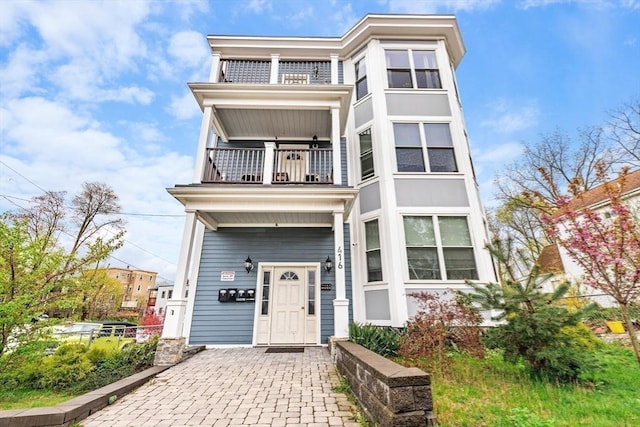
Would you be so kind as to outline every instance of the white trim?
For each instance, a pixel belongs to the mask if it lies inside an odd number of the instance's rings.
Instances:
[[[187,303],[182,332],[183,335],[186,339],[186,343],[188,344],[190,336],[191,326],[194,308],[196,291],[199,277],[199,270],[203,244],[205,228],[202,223],[198,222],[196,225],[194,250],[192,260],[189,288],[189,294],[187,298]]]

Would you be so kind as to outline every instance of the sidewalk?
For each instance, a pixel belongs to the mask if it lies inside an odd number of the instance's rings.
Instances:
[[[150,426],[218,426],[241,425],[261,427],[276,426],[338,426],[357,427],[350,404],[344,394],[331,392],[333,388],[339,381],[327,348],[305,348],[304,353],[285,353],[265,354],[265,348],[232,348],[207,350],[161,373],[153,380],[81,422],[83,427]]]

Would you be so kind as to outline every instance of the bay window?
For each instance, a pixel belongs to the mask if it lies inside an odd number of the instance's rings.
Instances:
[[[458,172],[449,124],[445,123],[423,123],[421,127],[419,123],[393,123],[397,168],[398,172]]]
[[[466,216],[406,216],[403,218],[409,278],[411,280],[478,280],[478,275]]]
[[[435,51],[431,50],[418,50],[410,49],[408,50],[385,50],[385,55],[387,67],[387,76],[389,88],[442,88],[438,69]]]
[[[373,176],[374,176],[374,170],[373,151],[371,133],[371,129],[367,129],[359,134],[360,161],[361,171],[361,179],[364,180]]]
[[[366,67],[365,60],[363,59],[355,64],[356,93],[356,99],[358,100],[368,94],[367,76],[366,71]]]

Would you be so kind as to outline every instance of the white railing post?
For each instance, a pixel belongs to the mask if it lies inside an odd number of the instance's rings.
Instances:
[[[333,154],[333,166],[333,184],[338,185],[342,185],[341,176],[341,156],[340,133],[340,108],[331,108],[331,118],[332,122],[331,133],[331,142]]]
[[[332,54],[330,55],[331,61],[331,84],[338,84],[338,61],[339,57],[338,54]]]
[[[276,84],[280,82],[278,82],[279,64],[279,59],[280,55],[278,54],[271,54],[271,59],[270,80],[270,84]]]
[[[267,185],[272,183],[273,170],[275,155],[275,142],[264,142],[265,148],[264,162],[263,171],[263,184]]]

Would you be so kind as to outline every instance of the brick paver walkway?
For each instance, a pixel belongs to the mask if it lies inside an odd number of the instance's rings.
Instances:
[[[359,427],[354,420],[351,406],[344,394],[332,392],[332,387],[338,384],[339,380],[326,348],[306,348],[304,353],[265,354],[265,348],[233,348],[206,350],[179,364],[161,373],[153,380],[81,422],[83,427],[148,426],[217,426],[244,425],[259,427],[278,426],[338,426]]]

